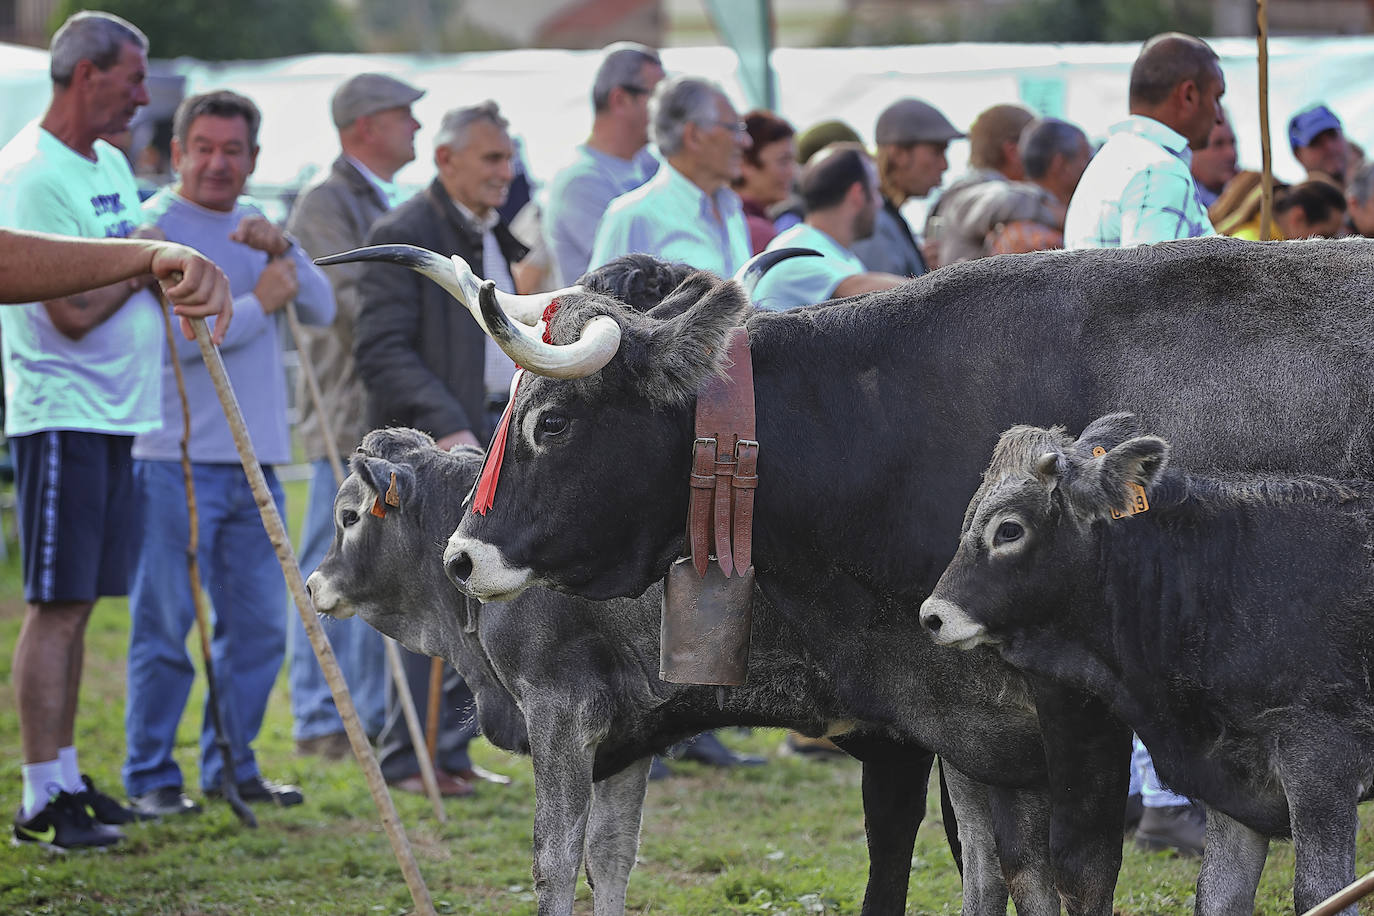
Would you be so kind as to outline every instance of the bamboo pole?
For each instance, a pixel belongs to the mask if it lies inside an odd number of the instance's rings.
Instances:
[[[1267,0],[1257,0],[1258,85],[1260,132],[1262,159],[1260,228],[1259,239],[1264,242],[1271,238],[1273,214],[1273,179],[1268,96],[1268,60],[1267,39],[1268,35],[1267,12]]]
[[[188,536],[187,555],[189,584],[207,684],[207,697],[215,734],[215,743],[222,755],[222,773],[221,786],[224,797],[240,821],[250,828],[257,828],[257,819],[238,792],[232,743],[226,729],[212,657],[209,616],[200,577],[198,557],[199,538],[196,493],[189,453],[190,413],[183,372],[177,352],[170,308],[159,290],[158,297],[163,318],[165,334],[178,391],[183,421],[183,432],[179,443],[188,514]]]
[[[329,686],[354,753],[362,767],[376,806],[418,913],[424,916],[436,916],[432,899],[421,875],[367,737],[361,725],[331,647],[317,619],[290,542],[250,440],[242,414],[219,353],[212,343],[204,319],[193,318],[190,323],[226,417],[263,522],[283,570],[288,586]]]
[[[332,421],[325,407],[321,388],[307,349],[304,331],[294,301],[289,301],[286,307],[288,323],[298,355],[299,369],[306,382],[308,392],[320,422],[326,452],[335,480],[336,487],[341,486],[345,478],[342,460],[339,454]],[[383,635],[386,646],[386,662],[404,711],[408,709],[405,720],[413,748],[420,748],[425,738],[414,711],[414,700],[404,673],[399,652],[395,648],[391,638]],[[426,760],[417,752],[416,756],[423,784],[432,806],[436,819],[442,824],[447,820],[434,769],[433,754]]]
[[[1303,916],[1332,916],[1374,892],[1374,872],[1371,872],[1330,897],[1305,913]]]

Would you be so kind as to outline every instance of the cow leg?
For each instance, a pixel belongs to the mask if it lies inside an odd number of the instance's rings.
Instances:
[[[1195,912],[1198,916],[1248,916],[1254,912],[1254,899],[1268,851],[1268,839],[1218,810],[1208,806],[1203,857],[1197,885]]]
[[[1113,895],[1121,859],[1123,819],[1128,783],[1130,732],[1100,701],[1085,692],[1047,678],[1027,676],[1035,699],[1044,741],[1051,793],[1050,851],[1057,887],[1069,916],[1111,916]]]
[[[1051,803],[1048,791],[1041,789],[1018,789],[988,786],[988,794],[999,859],[1003,876],[1019,916],[1057,916],[1060,911],[1060,900],[1054,879],[1054,868],[1049,856],[1049,843]]]
[[[1294,897],[1297,912],[1304,913],[1355,880],[1355,860],[1358,819],[1356,805],[1358,797],[1352,783],[1344,784],[1339,780],[1326,778],[1319,768],[1304,771],[1317,779],[1316,784],[1302,783],[1291,787],[1284,781],[1288,797],[1295,858]],[[1342,916],[1356,916],[1357,906],[1353,903],[1341,911]],[[1307,761],[1309,766],[1321,766],[1321,761]]]
[[[958,825],[958,837],[962,850],[963,902],[961,916],[1005,916],[1008,894],[997,852],[997,843],[988,788],[968,777],[943,760],[940,765]]]
[[[862,762],[862,793],[869,860],[869,873],[861,912],[862,916],[900,916],[904,913],[916,834],[925,812],[926,798],[933,753],[919,747],[895,744],[888,740],[851,735],[834,738],[836,744]]]
[[[592,784],[592,798],[586,838],[586,874],[593,891],[595,916],[623,916],[628,879],[635,860],[639,841],[643,805],[652,756],[646,756],[618,773]]]
[[[572,916],[574,896],[584,847],[592,795],[593,748],[588,747],[579,734],[575,716],[533,715],[526,711],[535,781],[535,801],[533,878],[537,899],[537,916]]]

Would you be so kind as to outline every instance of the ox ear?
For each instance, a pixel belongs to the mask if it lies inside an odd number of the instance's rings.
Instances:
[[[644,379],[645,394],[650,400],[668,403],[686,403],[695,397],[700,386],[706,379],[722,371],[727,336],[731,328],[740,325],[751,310],[751,306],[741,287],[735,281],[715,279],[714,283],[691,305],[671,320],[659,322],[652,330],[647,344],[648,363],[653,369],[653,377]],[[695,275],[681,286],[660,308],[667,307],[672,299],[689,290],[700,290],[702,286]]]
[[[406,465],[394,463],[383,458],[355,453],[352,464],[352,470],[377,493],[380,506],[400,509],[408,498],[412,498],[415,488],[415,478],[413,469]],[[385,507],[380,512],[385,513]]]
[[[1081,476],[1075,481],[1073,489],[1074,501],[1083,510],[1094,517],[1108,517],[1112,510],[1128,514],[1134,499],[1134,487],[1139,487],[1148,492],[1162,476],[1169,460],[1170,446],[1164,439],[1153,436],[1139,436],[1128,440],[1084,464]]]

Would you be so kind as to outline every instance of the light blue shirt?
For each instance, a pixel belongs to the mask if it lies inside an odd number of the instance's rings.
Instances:
[[[587,270],[598,225],[610,201],[646,182],[655,172],[658,162],[645,148],[632,159],[626,160],[582,145],[578,147],[575,161],[556,174],[550,186],[544,222],[546,239],[558,272],[557,285],[571,285]]]
[[[228,213],[199,207],[167,187],[144,203],[144,212],[171,240],[197,248],[225,272],[234,300],[233,320],[219,349],[259,461],[267,466],[291,461],[285,374],[281,356],[286,311],[266,313],[254,290],[268,261],[268,254],[228,238],[244,217],[262,215],[256,208],[241,201]],[[197,345],[177,333],[175,355],[162,357],[161,428],[135,437],[133,451],[135,459],[179,461],[183,419],[171,358],[180,360],[192,419],[188,445],[191,462],[238,463],[239,458],[230,429]],[[294,261],[299,289],[295,300],[302,324],[329,325],[336,312],[332,288],[320,269],[297,244],[283,256]]]
[[[652,180],[612,201],[598,228],[589,264],[590,268],[598,267],[621,255],[637,252],[650,254],[665,260],[683,262],[698,269],[711,271],[724,278],[731,275],[752,256],[747,226],[738,196],[725,186],[710,196],[665,161]]]
[[[11,437],[47,430],[73,430],[130,435],[153,429],[161,422],[156,405],[160,380],[156,368],[163,345],[162,312],[150,295],[143,300],[131,299],[77,341],[58,331],[41,302],[0,308],[6,401],[5,432]],[[94,143],[95,160],[87,159],[34,122],[25,127],[0,152],[0,225],[77,237],[97,238],[126,236],[143,221],[134,179],[124,155],[101,139]]]
[[[807,248],[817,251],[821,256],[796,256],[780,262],[768,270],[754,290],[752,298],[755,305],[762,310],[779,311],[822,302],[831,298],[837,286],[849,277],[866,272],[866,266],[853,252],[841,245],[826,233],[802,222],[772,239],[765,250],[775,250],[783,248]]]
[[[1162,241],[1216,235],[1190,170],[1192,154],[1185,137],[1158,121],[1144,116],[1133,115],[1111,127],[1108,140],[1087,167],[1067,209],[1064,235],[1066,248],[1087,248],[1128,247]]]

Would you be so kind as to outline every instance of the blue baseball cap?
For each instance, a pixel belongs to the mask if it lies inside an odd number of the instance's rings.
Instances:
[[[1334,129],[1338,131],[1342,130],[1341,120],[1323,104],[1315,104],[1293,115],[1288,124],[1288,136],[1293,150],[1309,146],[1316,137],[1324,131]]]

